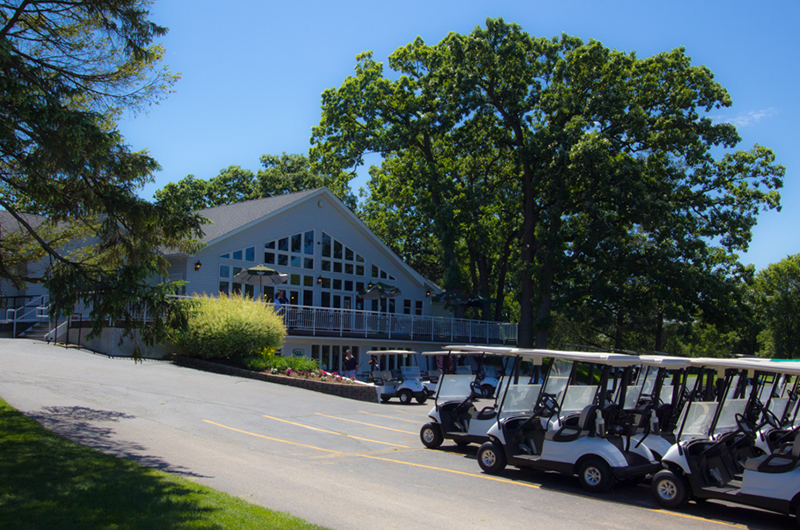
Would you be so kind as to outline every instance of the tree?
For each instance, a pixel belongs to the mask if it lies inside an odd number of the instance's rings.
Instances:
[[[150,180],[158,165],[146,152],[131,152],[113,123],[122,110],[140,111],[151,102],[164,97],[177,78],[160,65],[163,49],[152,41],[167,30],[149,21],[146,0],[74,0],[52,1],[29,0],[0,4],[0,206],[17,222],[15,227],[4,227],[0,240],[0,273],[19,288],[26,282],[44,282],[50,293],[54,316],[69,315],[78,301],[89,304],[94,325],[92,333],[97,335],[108,318],[124,325],[127,334],[142,327],[146,344],[163,337],[172,307],[165,296],[174,289],[167,284],[151,285],[155,276],[167,274],[167,262],[160,250],[167,247],[190,253],[198,248],[192,238],[200,235],[200,218],[139,199],[134,191]],[[17,273],[12,266],[17,238],[24,235],[28,245],[39,246],[46,272],[35,276]],[[63,241],[65,232],[73,238],[81,234],[85,241]],[[149,326],[142,325],[144,316],[154,318]]]
[[[518,205],[521,264],[519,268],[520,345],[546,347],[552,312],[560,305],[593,298],[602,299],[612,292],[602,286],[610,282],[658,284],[660,295],[651,289],[649,297],[657,302],[682,282],[675,265],[691,268],[701,259],[700,269],[715,276],[747,245],[759,210],[778,207],[784,169],[774,163],[774,153],[763,147],[726,153],[718,160],[714,154],[734,147],[740,140],[733,125],[713,122],[705,115],[713,108],[731,105],[730,98],[706,67],[693,66],[682,48],[644,59],[565,35],[555,39],[535,38],[501,19],[487,19],[485,29],[477,28],[469,35],[450,34],[435,47],[418,40],[390,56],[390,66],[402,74],[395,82],[383,77],[382,66],[365,53],[357,58],[356,76],[323,94],[323,116],[312,137],[312,158],[323,167],[346,170],[362,163],[364,152],[375,151],[387,156],[412,156],[417,166],[414,188],[422,191],[443,247],[446,269],[454,270],[460,194],[452,193],[454,180],[468,173],[452,161],[473,159],[476,152],[498,160],[482,183],[495,181],[502,194],[481,196]],[[650,246],[661,250],[647,254],[656,261],[647,269],[636,269],[637,249]],[[695,314],[699,307],[691,300],[680,299],[686,311]],[[484,145],[479,151],[469,139]],[[661,299],[664,308],[675,304]],[[620,304],[631,298],[619,297]]]
[[[161,203],[188,212],[207,208],[328,186],[351,209],[356,209],[356,200],[345,180],[325,177],[314,171],[305,155],[283,153],[279,156],[271,155],[262,155],[260,159],[264,169],[260,169],[256,174],[237,165],[233,165],[220,171],[218,175],[206,181],[189,175],[176,183],[168,183],[163,189],[155,191],[154,198]]]
[[[756,304],[766,329],[759,338],[764,343],[763,354],[770,357],[783,358],[800,358],[800,254],[795,254],[769,266],[758,273],[753,287]]]

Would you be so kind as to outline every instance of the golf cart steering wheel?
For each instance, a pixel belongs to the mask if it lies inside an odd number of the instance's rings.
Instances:
[[[539,415],[550,417],[559,412],[560,407],[555,395],[547,393],[543,393],[542,398],[539,409]]]
[[[720,448],[726,445],[730,442],[735,439],[740,432],[746,434],[744,435],[754,440],[756,436],[754,427],[749,422],[741,413],[736,413],[735,418],[737,429],[733,431],[724,434],[715,442],[700,452],[699,456],[702,457],[714,452]]]
[[[741,432],[751,439],[755,439],[756,435],[755,426],[746,418],[740,413],[735,414],[735,420],[737,424],[738,431]]]
[[[483,391],[479,382],[477,381],[471,381],[470,384],[471,395],[470,395],[469,399],[480,398],[484,396]]]
[[[767,408],[763,408],[762,412],[765,422],[775,429],[781,429],[781,424],[780,419],[776,415],[776,414]]]

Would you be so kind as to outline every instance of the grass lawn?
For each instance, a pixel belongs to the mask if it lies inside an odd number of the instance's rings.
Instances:
[[[47,430],[0,399],[0,529],[148,529],[323,529],[287,514],[272,511],[178,477],[104,454],[100,452],[71,442]]]

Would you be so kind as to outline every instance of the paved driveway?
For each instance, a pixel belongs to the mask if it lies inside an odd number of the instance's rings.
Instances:
[[[273,509],[289,512],[309,521],[337,529],[403,529],[540,528],[572,530],[582,528],[659,529],[669,527],[708,529],[735,526],[757,529],[791,527],[794,522],[783,516],[715,503],[689,504],[681,514],[658,510],[646,486],[616,488],[608,495],[593,496],[582,493],[573,477],[509,469],[500,476],[483,475],[475,461],[476,446],[460,450],[448,442],[438,451],[423,449],[418,434],[432,403],[410,405],[365,403],[279,385],[182,368],[163,361],[131,362],[21,339],[0,339],[0,397],[55,431],[82,444],[176,474]]]

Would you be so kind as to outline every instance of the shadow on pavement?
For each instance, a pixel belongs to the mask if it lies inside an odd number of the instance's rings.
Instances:
[[[130,460],[145,466],[173,474],[186,477],[207,478],[206,476],[191,472],[180,466],[175,466],[155,456],[142,454],[147,448],[139,444],[114,439],[115,432],[112,428],[98,426],[97,423],[117,422],[127,419],[134,419],[135,416],[115,411],[99,410],[83,407],[55,407],[45,407],[42,412],[30,413],[26,415],[37,421],[47,429],[71,441],[100,451],[109,455]]]

